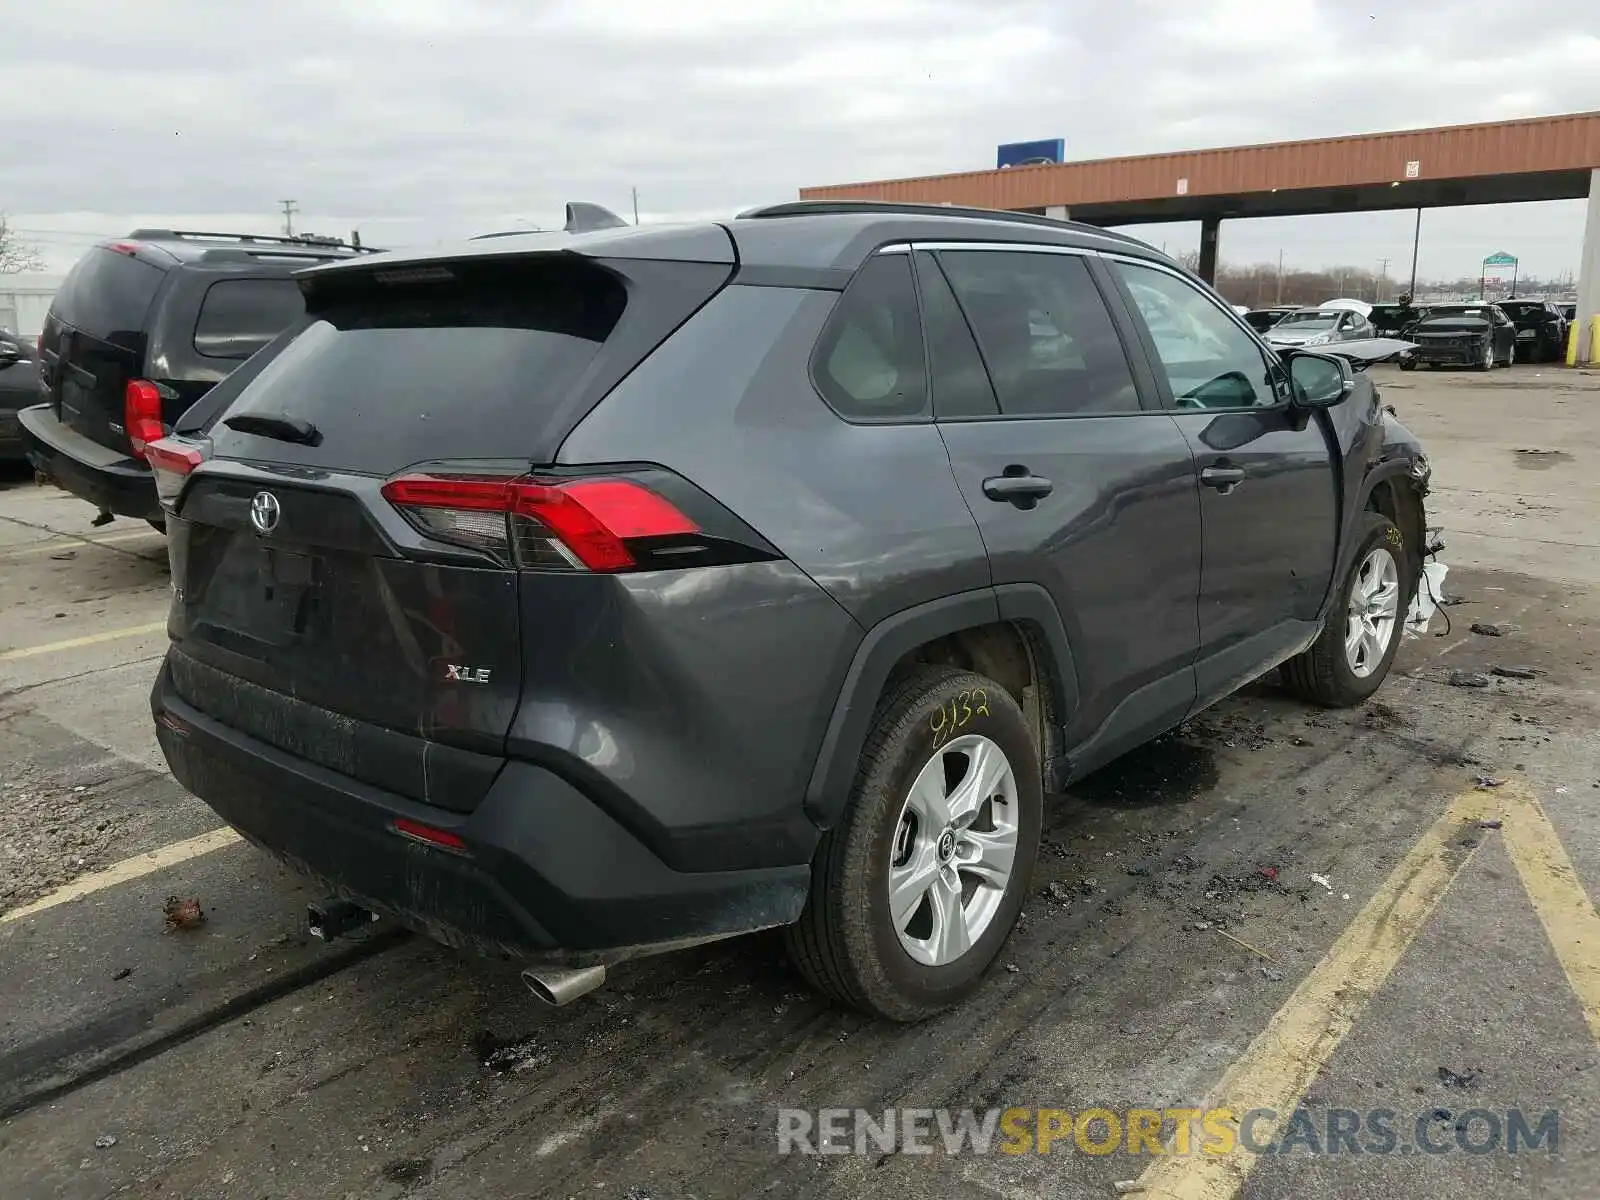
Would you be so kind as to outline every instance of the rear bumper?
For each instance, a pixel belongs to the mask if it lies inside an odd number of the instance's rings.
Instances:
[[[799,917],[811,881],[809,864],[726,872],[675,872],[565,779],[529,763],[509,762],[473,812],[462,814],[388,793],[275,749],[203,714],[180,700],[165,664],[151,696],[158,738],[174,776],[252,843],[323,883],[329,891],[454,947],[510,956],[521,961],[580,965],[608,962],[791,923]],[[458,834],[468,846],[464,855],[423,845],[393,832],[398,817]]]
[[[96,506],[120,516],[148,520],[160,520],[163,516],[150,470],[139,461],[109,449],[62,424],[48,403],[22,409],[17,415],[24,453],[33,465],[67,491]]]

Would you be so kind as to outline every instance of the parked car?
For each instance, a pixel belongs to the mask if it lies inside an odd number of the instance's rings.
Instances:
[[[35,467],[98,510],[97,525],[120,515],[162,524],[162,514],[144,448],[169,428],[179,415],[233,369],[301,317],[304,304],[290,274],[303,268],[359,254],[336,240],[144,229],[92,248],[70,271],[54,298],[39,341],[43,402],[18,414],[23,444]]]
[[[1397,302],[1385,302],[1373,305],[1369,317],[1373,325],[1376,337],[1403,338],[1428,311],[1427,306],[1413,305],[1403,305]]]
[[[1376,334],[1373,325],[1365,315],[1351,310],[1318,308],[1298,310],[1285,316],[1267,331],[1266,338],[1272,345],[1313,347],[1330,343],[1374,338]]]
[[[1243,314],[1245,320],[1259,333],[1265,333],[1286,316],[1300,310],[1295,306],[1283,306],[1249,310]]]
[[[1418,344],[1416,349],[1399,354],[1398,361],[1402,370],[1413,370],[1419,364],[1434,366],[1460,365],[1486,371],[1497,365],[1511,367],[1516,357],[1516,330],[1510,319],[1496,304],[1480,303],[1471,304],[1432,304],[1425,315],[1406,336]]]
[[[1510,318],[1514,326],[1518,357],[1531,362],[1551,362],[1565,360],[1569,322],[1563,315],[1559,306],[1550,301],[1530,299],[1509,299],[1498,303],[1497,307]]]
[[[17,410],[37,402],[39,393],[35,345],[30,339],[0,328],[0,461],[19,460],[24,457],[17,421]]]
[[[168,513],[172,641],[151,696],[156,732],[174,776],[236,828],[340,897],[317,912],[324,934],[373,912],[457,946],[512,956],[539,997],[559,1004],[599,984],[618,959],[783,926],[791,955],[815,988],[838,1001],[896,1021],[927,1017],[970,994],[999,953],[1027,897],[1047,796],[1278,666],[1292,691],[1324,706],[1362,703],[1389,672],[1424,556],[1427,461],[1363,373],[1341,358],[1268,347],[1213,291],[1144,243],[1090,226],[959,207],[800,202],[751,211],[724,223],[489,239],[306,271],[307,323],[222,383],[149,448]]]
[[[1568,303],[1560,306],[1560,310],[1564,319],[1565,319],[1569,326],[1577,321],[1576,307],[1576,303]]]

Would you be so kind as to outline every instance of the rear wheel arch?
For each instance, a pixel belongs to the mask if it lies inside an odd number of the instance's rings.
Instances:
[[[880,699],[910,672],[927,665],[944,665],[977,672],[1003,684],[1029,719],[1039,746],[1047,791],[1066,771],[1061,730],[1077,699],[1076,675],[1061,619],[1047,591],[1033,584],[965,592],[901,611],[872,627],[856,652],[830,717],[806,793],[805,807],[813,820],[826,829],[838,824]]]

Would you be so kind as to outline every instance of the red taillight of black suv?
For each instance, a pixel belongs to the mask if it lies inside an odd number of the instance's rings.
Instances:
[[[146,460],[148,444],[161,438],[164,432],[162,417],[163,393],[157,384],[145,379],[132,379],[126,385],[124,407],[124,427],[131,444],[131,454],[137,459]]]

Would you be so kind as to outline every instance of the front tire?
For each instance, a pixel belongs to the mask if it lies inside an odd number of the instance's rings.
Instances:
[[[1315,644],[1283,665],[1282,676],[1288,688],[1302,698],[1326,707],[1351,707],[1363,703],[1377,691],[1387,677],[1400,644],[1406,607],[1412,593],[1409,560],[1401,531],[1384,515],[1368,511],[1350,568]]]
[[[1412,371],[1416,369],[1417,363],[1415,359],[1400,359],[1398,364],[1401,371]]]
[[[844,1005],[896,1022],[920,1021],[956,1004],[976,989],[1010,934],[1027,893],[1040,835],[1043,793],[1039,749],[1018,704],[995,680],[953,668],[918,667],[892,686],[879,703],[844,815],[824,836],[814,859],[811,892],[799,922],[787,932],[789,957],[816,990]]]

